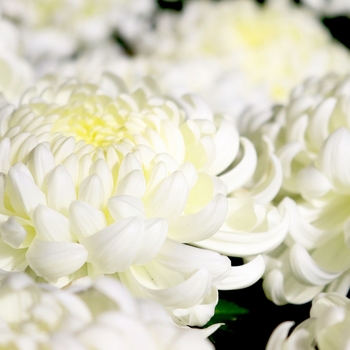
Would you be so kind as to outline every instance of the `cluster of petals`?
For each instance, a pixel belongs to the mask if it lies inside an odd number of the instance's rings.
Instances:
[[[156,29],[145,38],[141,51],[147,52],[147,59],[150,63],[149,74],[159,75],[164,89],[178,96],[188,90],[200,94],[216,111],[239,114],[249,102],[263,104],[273,101],[285,101],[291,89],[307,76],[325,74],[331,70],[340,72],[350,64],[350,58],[346,49],[334,42],[327,31],[313,14],[305,8],[295,6],[289,1],[268,1],[262,6],[251,0],[240,1],[197,1],[187,2],[183,11],[179,14],[167,13],[160,14],[157,18]]]
[[[100,278],[93,282],[89,280],[79,281],[79,286],[62,289],[45,284],[39,284],[26,274],[20,273],[14,273],[7,276],[3,281],[0,287],[0,348],[17,350],[32,349],[56,349],[79,350],[90,349],[105,350],[116,349],[135,350],[140,348],[149,350],[166,349],[214,349],[206,337],[213,329],[204,331],[176,326],[162,307],[154,301],[143,299],[135,299],[117,280],[110,278]]]
[[[26,58],[33,62],[43,59],[52,58],[57,59],[69,56],[77,52],[80,48],[95,46],[102,41],[107,40],[111,37],[114,31],[121,27],[123,35],[132,38],[140,32],[140,25],[143,29],[146,25],[145,19],[150,17],[156,4],[150,0],[103,0],[99,1],[89,0],[59,0],[55,1],[37,0],[3,0],[0,5],[0,9],[4,16],[19,28],[22,50]]]
[[[333,74],[320,79],[312,78],[293,90],[289,103],[285,106],[277,106],[272,114],[253,115],[242,123],[246,132],[252,136],[262,133],[274,143],[277,155],[281,162],[284,176],[281,193],[276,198],[284,198],[283,202],[290,219],[289,232],[283,244],[266,257],[268,267],[265,275],[264,286],[267,296],[277,304],[292,303],[303,303],[309,301],[320,291],[333,291],[346,295],[350,285],[350,253],[349,236],[350,218],[349,205],[350,201],[349,154],[350,140],[349,121],[350,81],[349,77],[340,77]]]
[[[176,319],[185,324],[204,325],[212,315],[217,301],[217,289],[241,288],[252,284],[263,275],[265,264],[260,255],[244,266],[231,267],[229,259],[216,252],[238,256],[252,256],[271,250],[283,241],[287,228],[287,217],[284,210],[280,210],[270,204],[282,181],[281,167],[267,139],[259,158],[252,142],[239,136],[232,120],[222,115],[214,115],[205,103],[194,95],[184,96],[181,106],[160,94],[153,80],[147,79],[140,81],[140,87],[132,92],[128,91],[124,83],[116,76],[106,73],[94,84],[48,76],[26,92],[18,107],[3,102],[0,112],[0,214],[0,267],[3,274],[26,269],[52,283],[63,286],[80,276],[113,275],[121,280],[135,295],[154,299],[162,303]],[[201,249],[185,243],[209,249]]]
[[[344,350],[349,348],[350,338],[348,330],[350,325],[350,300],[347,298],[336,293],[321,293],[314,298],[310,312],[310,318],[304,321],[300,324],[288,335],[295,322],[290,321],[284,322],[277,327],[272,334],[267,345],[266,350],[335,350]]]

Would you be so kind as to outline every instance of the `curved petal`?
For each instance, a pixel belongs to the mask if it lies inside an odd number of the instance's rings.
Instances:
[[[274,330],[269,339],[266,348],[266,350],[279,350],[283,349],[283,344],[287,337],[290,330],[295,323],[295,322],[291,321],[287,321],[282,323]],[[291,349],[289,350],[293,350],[295,349]]]
[[[43,277],[51,282],[56,282],[60,277],[67,276],[73,273],[83,266],[87,259],[88,253],[82,245],[77,243],[63,242],[47,242],[35,238],[32,243],[27,252],[26,257],[30,267],[34,270],[37,275]]]
[[[69,220],[63,215],[59,213],[48,207],[42,205],[38,205],[34,212],[33,217],[33,221],[37,236],[41,239],[46,241],[63,242],[74,242],[73,238],[70,232]]]
[[[231,271],[230,275],[221,282],[217,286],[219,290],[226,290],[239,289],[244,288],[250,286],[259,280],[262,276],[265,270],[265,263],[263,257],[259,255],[259,256],[255,257],[252,261],[241,266],[231,267]]]
[[[210,237],[218,231],[224,222],[227,212],[227,201],[225,196],[221,194],[217,194],[204,208],[195,214],[183,215],[178,218],[170,227],[168,236],[178,242],[187,243],[204,240]]]
[[[101,209],[104,201],[104,187],[102,182],[99,176],[95,173],[82,180],[84,181],[79,185],[78,195],[78,200],[88,203],[96,208]]]
[[[147,199],[145,205],[146,212],[148,217],[160,217],[165,218],[171,222],[176,221],[183,211],[186,205],[188,197],[188,185],[185,176],[180,171],[176,171],[163,181],[160,185]]]
[[[110,213],[115,221],[118,221],[125,218],[132,216],[139,216],[146,219],[145,211],[143,203],[141,199],[126,195],[119,195],[108,199],[108,208]]]
[[[110,274],[124,271],[130,267],[134,260],[143,242],[144,228],[142,217],[130,217],[110,225],[100,231],[80,240],[89,253],[88,261],[92,263],[99,271]]]
[[[255,171],[257,163],[257,155],[254,147],[250,141],[242,137],[240,140],[244,150],[244,155],[240,162],[230,170],[219,176],[221,180],[225,183],[228,189],[228,193],[230,193],[237,189],[241,187],[249,181],[253,175]]]
[[[342,273],[336,273],[327,271],[321,268],[312,258],[308,253],[305,248],[300,245],[296,243],[292,248],[290,252],[290,262],[292,270],[295,276],[301,283],[312,286],[323,286],[329,283],[334,279],[340,276]]]
[[[339,191],[341,194],[350,193],[350,156],[347,150],[350,149],[350,131],[344,128],[340,128],[331,134],[326,141],[323,146],[319,156],[317,165],[321,171],[329,180],[337,191]]]

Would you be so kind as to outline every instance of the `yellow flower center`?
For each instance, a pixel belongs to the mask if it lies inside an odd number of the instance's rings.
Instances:
[[[84,140],[88,144],[98,147],[104,148],[114,143],[119,143],[126,135],[128,129],[124,126],[125,120],[119,116],[106,113],[102,111],[90,110],[84,106],[80,105],[81,106],[66,108],[60,113],[60,117],[53,123],[52,133],[59,132],[67,136],[73,136],[78,141]]]

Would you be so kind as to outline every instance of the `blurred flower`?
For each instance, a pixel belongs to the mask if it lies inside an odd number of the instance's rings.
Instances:
[[[350,257],[349,234],[350,211],[349,148],[350,143],[349,120],[350,78],[330,75],[322,79],[310,79],[293,90],[290,101],[286,106],[276,107],[270,119],[263,115],[252,116],[246,123],[246,132],[253,137],[261,133],[270,137],[274,142],[277,154],[282,164],[284,178],[280,198],[288,196],[283,202],[290,218],[289,233],[283,245],[279,247],[266,258],[268,265],[264,282],[265,291],[269,298],[278,304],[290,303],[303,303],[310,300],[321,290],[334,291],[344,294],[348,292],[350,284]]]
[[[321,293],[315,297],[312,303],[312,307],[310,313],[310,318],[298,325],[288,337],[289,332],[294,323],[289,321],[281,324],[275,329],[271,336],[267,345],[266,350],[311,350],[315,349],[322,350],[337,350],[346,349],[350,342],[350,338],[348,330],[350,325],[350,301],[346,297],[333,293]]]
[[[92,47],[111,37],[114,30],[122,28],[122,34],[132,40],[146,25],[142,18],[149,18],[155,6],[153,1],[149,0],[102,0],[98,1],[90,0],[58,0],[54,1],[38,0],[2,0],[0,7],[5,17],[17,24],[21,32],[21,39],[25,57],[34,62],[43,58],[62,58],[73,54],[81,47]]]
[[[50,286],[36,283],[28,276],[24,274],[13,273],[7,276],[0,287],[0,320],[1,324],[0,337],[0,347],[15,349],[35,349],[39,348],[62,349],[88,349],[92,348],[100,350],[115,349],[186,349],[190,347],[196,349],[213,349],[211,343],[205,338],[212,329],[204,331],[187,328],[181,328],[175,325],[160,305],[150,300],[134,299],[121,285],[118,281],[108,278],[101,278],[92,283],[86,280],[84,286],[70,288],[63,290]]]
[[[143,49],[150,61],[149,74],[161,77],[162,88],[178,96],[188,91],[200,94],[216,111],[233,113],[237,115],[250,103],[263,104],[271,101],[285,101],[291,88],[308,76],[324,74],[332,70],[341,72],[350,67],[349,53],[345,48],[333,41],[328,32],[310,12],[303,8],[294,6],[286,1],[270,1],[262,7],[253,1],[188,1],[182,14],[163,13],[159,16],[155,33],[150,32],[143,41]]]
[[[80,276],[110,274],[120,279],[135,295],[154,299],[165,305],[175,318],[186,324],[198,325],[205,324],[212,315],[217,301],[217,289],[244,288],[259,279],[264,271],[264,260],[259,256],[248,264],[231,268],[229,259],[217,253],[183,244],[188,243],[233,255],[253,255],[273,249],[284,239],[287,227],[287,216],[269,204],[279,189],[282,178],[279,162],[269,147],[265,147],[259,164],[254,147],[247,139],[240,139],[232,121],[221,115],[214,115],[202,100],[193,95],[184,96],[181,106],[161,94],[153,80],[147,79],[140,81],[140,87],[131,93],[118,77],[106,73],[94,84],[47,77],[23,95],[19,108],[4,104],[1,110],[0,140],[0,212],[2,216],[0,227],[0,267],[5,275],[7,271],[20,271],[27,268],[48,281],[63,286]]]

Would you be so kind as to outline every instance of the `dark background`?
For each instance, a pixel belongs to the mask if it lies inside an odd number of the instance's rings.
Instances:
[[[226,329],[220,329],[213,334],[211,338],[217,350],[233,349],[236,350],[256,350],[265,349],[266,344],[273,330],[281,323],[288,320],[294,321],[296,325],[309,317],[309,311],[312,304],[276,306],[265,297],[262,287],[262,279],[254,285],[248,288],[235,291],[220,291],[220,299],[231,301],[248,310],[248,314],[237,316],[237,320],[226,322]],[[330,32],[334,38],[350,49],[350,19],[345,16],[339,16],[337,17],[320,17],[320,21]],[[157,0],[160,11],[182,11],[185,1],[176,1]],[[232,259],[233,265],[241,265],[241,259]],[[255,0],[264,7],[264,0]],[[294,2],[301,6],[299,1]]]

